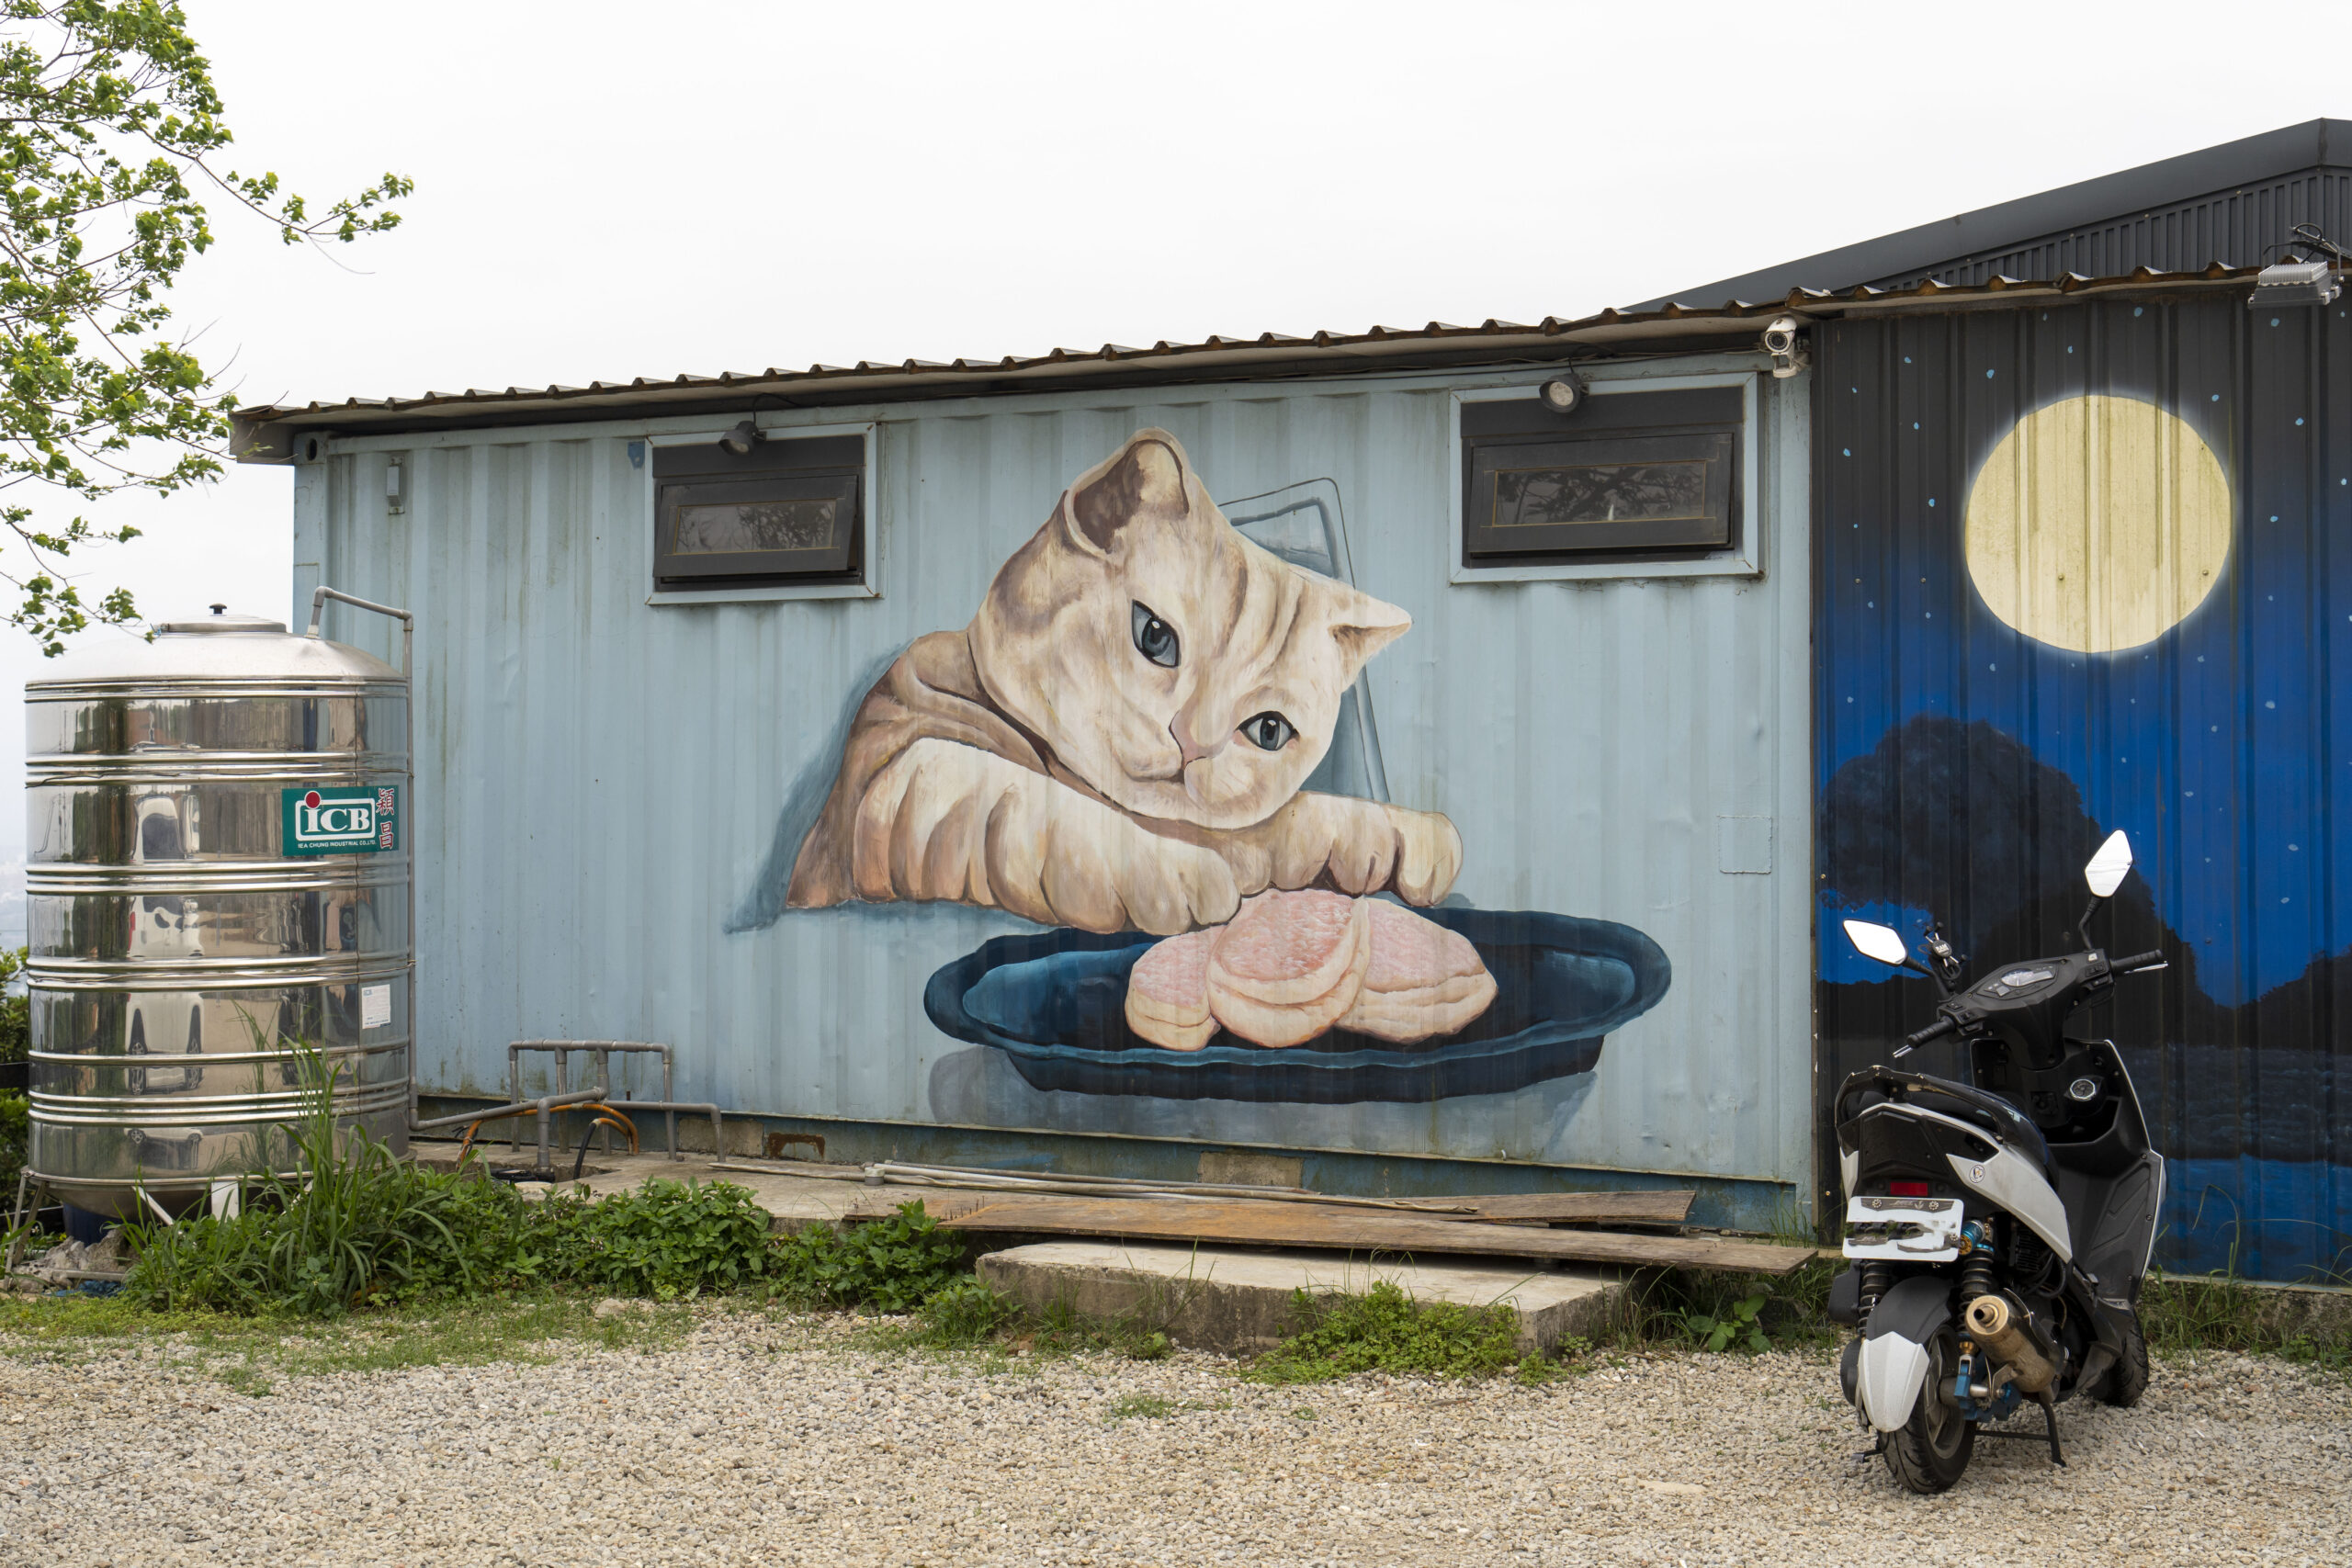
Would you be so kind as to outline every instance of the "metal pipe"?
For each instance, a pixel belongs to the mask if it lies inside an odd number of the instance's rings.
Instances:
[[[713,1129],[715,1158],[725,1159],[726,1154],[723,1134],[723,1112],[717,1104],[710,1102],[689,1102],[668,1100],[617,1100],[605,1101],[612,1108],[625,1112],[636,1111],[660,1111],[669,1113],[668,1123],[672,1131],[669,1153],[673,1161],[684,1160],[684,1152],[678,1147],[674,1133],[676,1113],[681,1111],[709,1116]]]
[[[508,1045],[510,1096],[520,1102],[522,1096],[520,1056],[526,1051],[552,1053],[556,1059],[557,1090],[563,1093],[567,1083],[569,1053],[581,1050],[594,1055],[598,1063],[598,1078],[609,1088],[614,1081],[610,1067],[611,1054],[655,1054],[661,1058],[663,1098],[658,1101],[613,1102],[618,1105],[635,1104],[647,1109],[664,1109],[669,1150],[673,1159],[684,1157],[678,1147],[676,1111],[681,1110],[714,1115],[714,1156],[724,1157],[724,1143],[718,1138],[717,1108],[703,1102],[679,1102],[673,1100],[674,1046],[665,1043],[611,1040],[561,1040],[537,1039],[511,1042]],[[510,1143],[510,1151],[519,1153],[519,1127],[515,1128]],[[608,1130],[605,1140],[607,1151],[611,1148]]]
[[[2006,1299],[1997,1295],[1983,1295],[1971,1302],[1963,1314],[1966,1329],[2011,1374],[2010,1382],[2025,1394],[2040,1396],[2051,1387],[2057,1371],[2018,1324]]]
[[[542,1104],[557,1109],[604,1099],[604,1088],[595,1088],[563,1096],[551,1096],[537,1100],[519,1100],[488,1110],[476,1110],[413,1123],[412,1131],[424,1132],[461,1125],[473,1122],[492,1120],[533,1111]]]

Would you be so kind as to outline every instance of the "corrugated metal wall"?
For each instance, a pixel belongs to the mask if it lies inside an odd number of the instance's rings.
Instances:
[[[1810,1170],[1806,472],[1809,414],[1802,383],[1760,382],[1765,578],[1448,586],[1446,520],[1452,389],[1481,378],[1439,379],[1188,389],[825,411],[825,422],[878,418],[882,594],[877,600],[648,607],[649,470],[632,466],[628,442],[669,423],[347,440],[298,488],[297,596],[317,581],[417,609],[420,1076],[430,1090],[491,1092],[514,1037],[639,1037],[678,1043],[681,1095],[776,1114],[986,1125],[1700,1173],[1807,1184]],[[1555,910],[1636,926],[1671,956],[1675,982],[1661,1004],[1611,1037],[1598,1071],[1519,1091],[1420,1104],[1261,1105],[1035,1092],[933,1028],[922,1007],[923,977],[989,936],[1029,928],[993,912],[936,905],[795,913],[747,931],[724,930],[755,885],[795,783],[831,770],[849,709],[911,637],[968,622],[998,565],[1041,525],[1065,485],[1146,424],[1175,432],[1220,500],[1326,478],[1340,492],[1358,585],[1411,612],[1415,627],[1367,667],[1391,798],[1451,816],[1466,842],[1458,893],[1481,908]],[[1722,817],[1772,818],[1779,846],[1768,875],[1718,870]],[[381,468],[393,451],[407,464],[408,512],[385,515]],[[383,634],[356,620],[345,633],[373,647]]]
[[[2352,1239],[2352,1098],[2340,1085],[2352,1035],[2352,321],[2341,307],[2253,314],[2240,291],[2143,305],[2121,303],[1878,321],[1847,320],[1819,332],[1817,866],[1822,882],[1820,1024],[1824,1091],[1928,1017],[1932,998],[1849,954],[1834,922],[1863,908],[1915,930],[1932,913],[1986,963],[2071,949],[2064,933],[2084,903],[2078,868],[2101,833],[2131,832],[2141,874],[2095,932],[2117,952],[2162,946],[2176,955],[2162,977],[2124,985],[2111,1007],[2087,1016],[2124,1048],[2162,1147],[2173,1162],[2162,1258],[2193,1269],[2236,1266],[2259,1278],[2291,1279],[2341,1268]],[[1972,576],[1968,535],[1987,455],[2035,412],[2101,396],[2155,406],[2140,420],[2216,459],[2228,488],[2225,559],[2203,601],[2175,597],[2157,621],[2196,605],[2154,640],[2106,652],[2015,605],[1997,616]],[[2126,460],[2086,431],[2068,475],[2064,453],[2040,453],[2046,497],[2074,485],[2072,505],[2115,502],[2102,488]],[[2108,538],[2126,539],[2132,517],[2109,517]]]
[[[2074,273],[2088,276],[2121,276],[2143,265],[2157,271],[2197,271],[2216,261],[2231,266],[2259,265],[2270,261],[2295,224],[2312,221],[2331,236],[2352,233],[2352,171],[2312,167],[2257,184],[2200,195],[2141,211],[2126,213],[2074,231],[2048,234],[1917,271],[1867,280],[1872,288],[1911,288],[1929,276],[1949,285],[1980,285],[1996,276],[2045,280]]]

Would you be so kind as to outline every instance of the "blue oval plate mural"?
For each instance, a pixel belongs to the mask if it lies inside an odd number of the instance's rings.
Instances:
[[[933,973],[923,1001],[933,1023],[952,1037],[1003,1050],[1024,1079],[1038,1089],[1196,1099],[1331,1104],[1370,1100],[1413,1102],[1501,1092],[1592,1069],[1608,1032],[1648,1010],[1668,989],[1672,968],[1664,952],[1645,933],[1619,923],[1546,913],[1436,908],[1418,912],[1469,938],[1498,983],[1498,997],[1486,1014],[1462,1031],[1406,1047],[1340,1029],[1287,1050],[1263,1048],[1221,1031],[1200,1051],[1180,1052],[1153,1045],[1132,1034],[1124,1019],[1128,971],[1157,938],[1136,932],[1097,934],[1068,930],[996,939]]]

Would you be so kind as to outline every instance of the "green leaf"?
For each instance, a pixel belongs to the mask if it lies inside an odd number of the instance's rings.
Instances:
[[[173,314],[164,300],[188,260],[213,243],[207,199],[222,199],[294,243],[347,243],[400,222],[386,204],[411,194],[409,180],[390,173],[314,217],[300,195],[281,192],[277,175],[221,173],[211,163],[232,141],[221,101],[179,5],[158,0],[0,0],[0,324],[6,335],[5,373],[0,373],[0,488],[26,479],[81,500],[141,489],[165,494],[220,477],[232,406],[187,343],[169,340]],[[19,548],[0,570],[18,597],[8,617],[52,656],[89,625],[135,622],[130,597],[119,588],[95,590],[92,603],[65,582],[64,566],[79,547],[135,537],[136,529],[99,530],[82,518],[36,526],[30,505],[0,508]]]

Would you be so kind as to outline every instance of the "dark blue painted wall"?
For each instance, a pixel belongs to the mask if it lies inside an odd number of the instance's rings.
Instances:
[[[2340,1089],[2352,1040],[2352,318],[2344,306],[2253,314],[2240,288],[2204,296],[1835,322],[1817,331],[1815,583],[1821,1093],[1928,1017],[1930,994],[1849,954],[1836,921],[1858,911],[1916,929],[1932,913],[1985,964],[2072,947],[2064,933],[2084,902],[2079,865],[2107,830],[2129,829],[2140,864],[2099,935],[2114,952],[2165,946],[2176,964],[2082,1021],[2123,1045],[2172,1173],[2161,1258],[2176,1269],[2236,1268],[2256,1278],[2295,1280],[2352,1269],[2352,1095]],[[2033,641],[1996,619],[1973,587],[1963,551],[1964,503],[1979,465],[2023,414],[2085,392],[2142,399],[2178,415],[2220,457],[2235,509],[2231,552],[2220,584],[2186,620],[2144,647],[2091,655]]]

